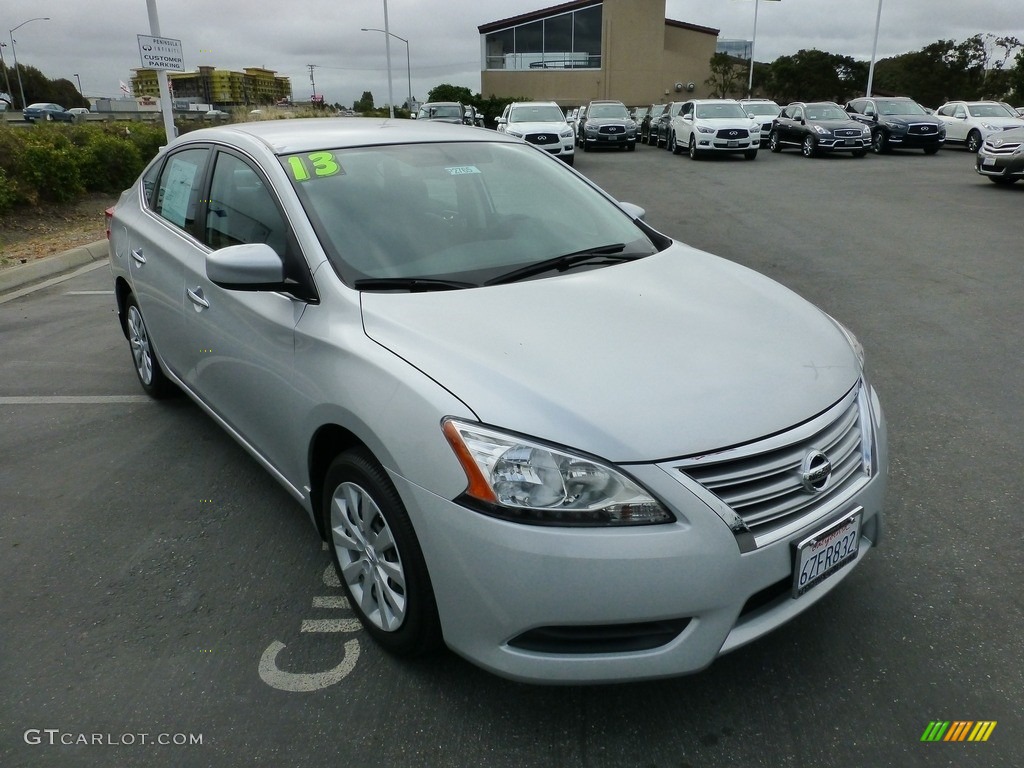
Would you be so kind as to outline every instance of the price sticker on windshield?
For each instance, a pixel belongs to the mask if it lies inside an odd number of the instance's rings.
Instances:
[[[474,166],[460,166],[456,167],[446,167],[444,170],[450,174],[448,175],[454,176],[472,174],[481,174],[480,170]]]

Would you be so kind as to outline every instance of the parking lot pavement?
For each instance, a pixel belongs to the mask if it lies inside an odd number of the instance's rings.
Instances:
[[[379,651],[354,624],[318,539],[304,514],[259,466],[199,409],[183,398],[157,404],[142,397],[115,316],[108,271],[99,267],[0,303],[0,687],[0,765],[317,765],[329,759],[348,765],[523,766],[1023,766],[1020,698],[1024,690],[1024,577],[1021,572],[1024,406],[1020,327],[1024,282],[1018,244],[1021,189],[1000,189],[975,175],[965,152],[808,160],[791,155],[699,162],[643,146],[634,153],[581,153],[576,166],[615,196],[644,206],[653,227],[767,273],[835,315],[859,335],[889,419],[891,460],[887,539],[840,587],[799,619],[688,678],[619,686],[548,688],[508,683],[446,654],[417,662],[399,661]],[[996,723],[985,743],[921,741],[935,721]]]
[[[70,272],[107,260],[107,240],[101,240],[96,242],[44,257],[28,263],[0,270],[0,297],[6,296],[9,300],[12,294],[22,295],[22,291],[27,287],[36,285],[47,280],[60,279]]]

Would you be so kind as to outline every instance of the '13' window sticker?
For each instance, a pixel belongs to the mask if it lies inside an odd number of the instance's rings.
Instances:
[[[301,155],[295,155],[287,157],[287,165],[295,181],[302,182],[317,178],[324,178],[345,173],[331,153],[322,151]]]

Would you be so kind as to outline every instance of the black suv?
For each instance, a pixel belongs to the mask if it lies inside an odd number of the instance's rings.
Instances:
[[[920,148],[927,154],[936,154],[945,142],[945,125],[940,119],[929,114],[922,106],[912,99],[903,97],[887,98],[866,97],[851,100],[846,106],[847,113],[854,119],[870,127],[872,134],[871,146],[874,153],[883,154],[895,148]]]
[[[852,119],[838,104],[831,102],[794,102],[786,107],[774,122],[769,138],[769,149],[776,153],[788,146],[799,148],[804,156],[809,158],[824,153],[848,151],[855,157],[866,156],[870,142],[870,131],[866,126]]]
[[[637,125],[630,117],[627,109],[622,102],[609,100],[594,100],[587,105],[585,116],[580,124],[577,134],[577,143],[586,151],[599,147],[615,147],[631,151],[635,150],[637,134]]]

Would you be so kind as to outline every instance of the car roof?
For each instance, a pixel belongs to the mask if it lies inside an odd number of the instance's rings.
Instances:
[[[221,142],[238,145],[259,144],[277,156],[320,149],[419,143],[463,142],[467,141],[519,143],[503,134],[469,126],[438,122],[383,118],[333,118],[328,117],[246,122],[200,129],[185,134],[173,144],[198,141]]]

